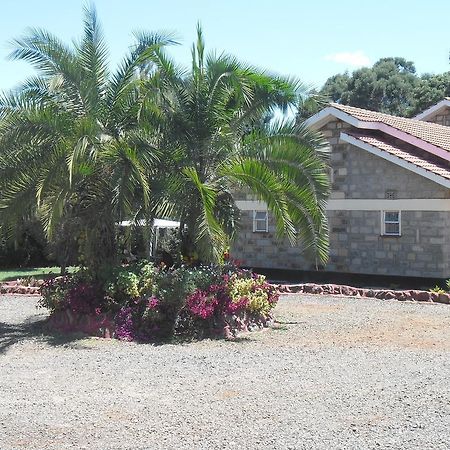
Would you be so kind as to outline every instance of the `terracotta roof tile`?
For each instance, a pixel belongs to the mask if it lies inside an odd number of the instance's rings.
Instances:
[[[372,134],[361,132],[354,132],[346,131],[346,133],[360,141],[368,144],[380,150],[402,159],[419,167],[447,179],[450,179],[450,168],[447,168],[444,164],[440,165],[425,157],[420,155],[415,155],[411,150],[403,149],[397,144],[393,144],[387,141],[384,137],[374,136]]]
[[[399,117],[354,107],[339,104],[331,102],[331,106],[340,110],[361,121],[382,123],[436,146],[450,152],[450,127],[428,122],[418,120]]]

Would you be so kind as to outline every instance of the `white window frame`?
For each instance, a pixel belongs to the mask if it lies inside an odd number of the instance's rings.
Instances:
[[[381,211],[381,226],[382,236],[390,236],[397,237],[401,236],[401,210],[385,210]],[[391,233],[386,231],[386,224],[398,224],[399,229],[398,233]],[[398,221],[386,221],[386,213],[398,213]]]
[[[329,166],[328,170],[328,174],[329,182],[331,186],[334,184],[334,168],[331,166]]]
[[[268,211],[266,210],[253,210],[253,232],[256,233],[267,233],[268,231]],[[264,219],[257,219],[257,213],[265,213],[265,226],[264,229],[258,229],[258,225],[257,227],[258,222],[262,222]]]

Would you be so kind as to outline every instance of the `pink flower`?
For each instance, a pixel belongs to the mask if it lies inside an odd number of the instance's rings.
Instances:
[[[207,319],[213,316],[217,306],[218,306],[218,301],[215,296],[209,295],[205,292],[197,289],[194,293],[187,298],[187,305],[191,313],[203,319]]]
[[[159,305],[159,300],[156,296],[152,296],[148,301],[147,306],[150,309],[156,309]]]

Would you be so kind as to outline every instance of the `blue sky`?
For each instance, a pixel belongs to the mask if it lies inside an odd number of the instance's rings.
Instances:
[[[296,76],[319,87],[330,75],[373,63],[382,56],[401,56],[414,61],[419,73],[427,72],[438,73],[449,70],[450,30],[448,23],[450,4],[449,0],[380,0],[373,2],[350,0],[277,0],[226,0],[221,2],[212,0],[96,0],[95,2],[110,48],[112,64],[118,62],[132,42],[132,30],[172,30],[177,32],[183,45],[170,50],[180,63],[189,64],[190,46],[194,38],[196,21],[201,20],[208,48],[233,53],[242,60],[278,73]],[[25,63],[7,61],[6,57],[10,50],[8,42],[22,35],[27,27],[43,27],[67,41],[80,36],[83,0],[1,0],[0,39],[0,90],[11,88],[33,72]]]

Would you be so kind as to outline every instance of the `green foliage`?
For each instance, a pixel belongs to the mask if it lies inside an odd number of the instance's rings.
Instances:
[[[100,279],[103,268],[115,265],[117,257],[117,223],[125,219],[146,219],[149,223],[155,217],[169,217],[180,221],[181,253],[191,261],[219,262],[234,235],[238,214],[234,199],[235,192],[246,188],[258,199],[266,202],[276,221],[278,234],[287,236],[292,244],[303,243],[322,263],[327,259],[328,243],[325,202],[329,189],[326,158],[326,143],[318,135],[293,122],[275,122],[270,119],[276,110],[285,112],[298,105],[307,90],[298,80],[273,75],[242,63],[231,55],[207,53],[201,29],[197,29],[197,40],[192,50],[192,66],[190,72],[178,67],[165,53],[164,47],[175,42],[170,35],[140,33],[135,36],[138,41],[114,73],[110,71],[107,62],[107,47],[94,9],[86,9],[83,38],[70,47],[44,30],[33,30],[24,38],[15,40],[11,58],[31,63],[38,75],[23,83],[21,88],[0,98],[0,183],[0,215],[2,232],[8,233],[24,215],[40,218],[49,240],[54,239],[57,232],[69,230],[79,247],[78,258]],[[133,277],[123,275],[122,283],[132,289]]]
[[[134,264],[127,266],[118,266],[108,273],[103,274],[105,290],[106,295],[111,298],[114,304],[122,306],[133,301],[142,296],[153,294],[155,289],[155,269],[153,264],[143,261],[138,264]]]
[[[183,254],[189,261],[218,262],[235,234],[238,214],[234,199],[236,192],[242,190],[250,192],[255,198],[266,202],[276,221],[278,234],[287,236],[293,244],[302,243],[305,248],[312,248],[319,260],[326,261],[328,253],[328,239],[324,203],[329,191],[325,151],[327,145],[318,135],[293,122],[277,122],[269,119],[276,110],[285,111],[298,105],[306,91],[305,87],[297,80],[272,75],[242,63],[232,56],[225,54],[206,53],[202,32],[198,28],[198,37],[192,51],[192,69],[187,73],[165,58],[161,59],[160,68],[166,76],[164,86],[157,80],[149,80],[148,85],[160,92],[163,131],[167,139],[161,160],[165,161],[165,177],[154,185],[158,215],[176,217],[181,221],[180,233]]]
[[[446,292],[441,286],[437,285],[435,287],[430,289],[430,292],[432,292],[440,294],[445,294]],[[448,287],[449,283],[450,280],[447,281],[447,285]]]
[[[24,267],[43,266],[55,260],[51,254],[51,250],[47,244],[40,222],[34,219],[26,218],[17,223],[11,234],[10,239],[0,238],[0,267]]]
[[[414,114],[417,114],[440,101],[445,97],[450,96],[450,72],[447,72],[435,75],[425,74],[421,77],[420,82],[414,91],[415,105],[413,109]]]
[[[435,75],[425,74],[421,76],[417,75],[414,63],[399,57],[381,58],[372,67],[359,69],[350,74],[347,72],[330,77],[315,95],[322,99],[348,105],[381,112],[401,116],[410,117],[422,111],[446,97],[450,95],[450,72]],[[299,117],[307,118],[319,111],[324,104],[313,101],[306,101],[299,110]]]
[[[269,292],[266,288],[267,284],[264,276],[260,275],[253,277],[244,277],[239,273],[231,275],[229,282],[229,294],[233,303],[238,303],[244,297],[247,301],[248,309],[252,312],[267,315],[274,306],[270,300]]]
[[[56,311],[65,309],[67,306],[66,299],[69,291],[76,283],[76,278],[66,276],[62,277],[52,278],[48,280],[41,286],[40,290],[41,296],[38,301],[38,305],[41,307],[46,308],[52,313]]]
[[[134,216],[148,212],[150,192],[149,179],[155,168],[153,164],[158,157],[154,145],[157,133],[147,114],[146,93],[140,87],[139,69],[144,63],[150,67],[152,59],[160,48],[174,42],[171,36],[154,34],[140,35],[136,44],[114,73],[109,71],[106,44],[94,9],[85,9],[83,38],[70,47],[48,32],[38,29],[31,30],[27,36],[14,41],[11,59],[28,62],[36,69],[37,75],[23,83],[19,89],[4,95],[0,100],[0,190],[2,194],[0,205],[1,231],[7,236],[24,215],[39,217],[47,234],[48,239],[52,241],[57,233],[66,228],[72,218],[78,220],[74,235],[80,246],[82,262],[95,269],[115,259],[116,247],[115,224],[121,217]]]

